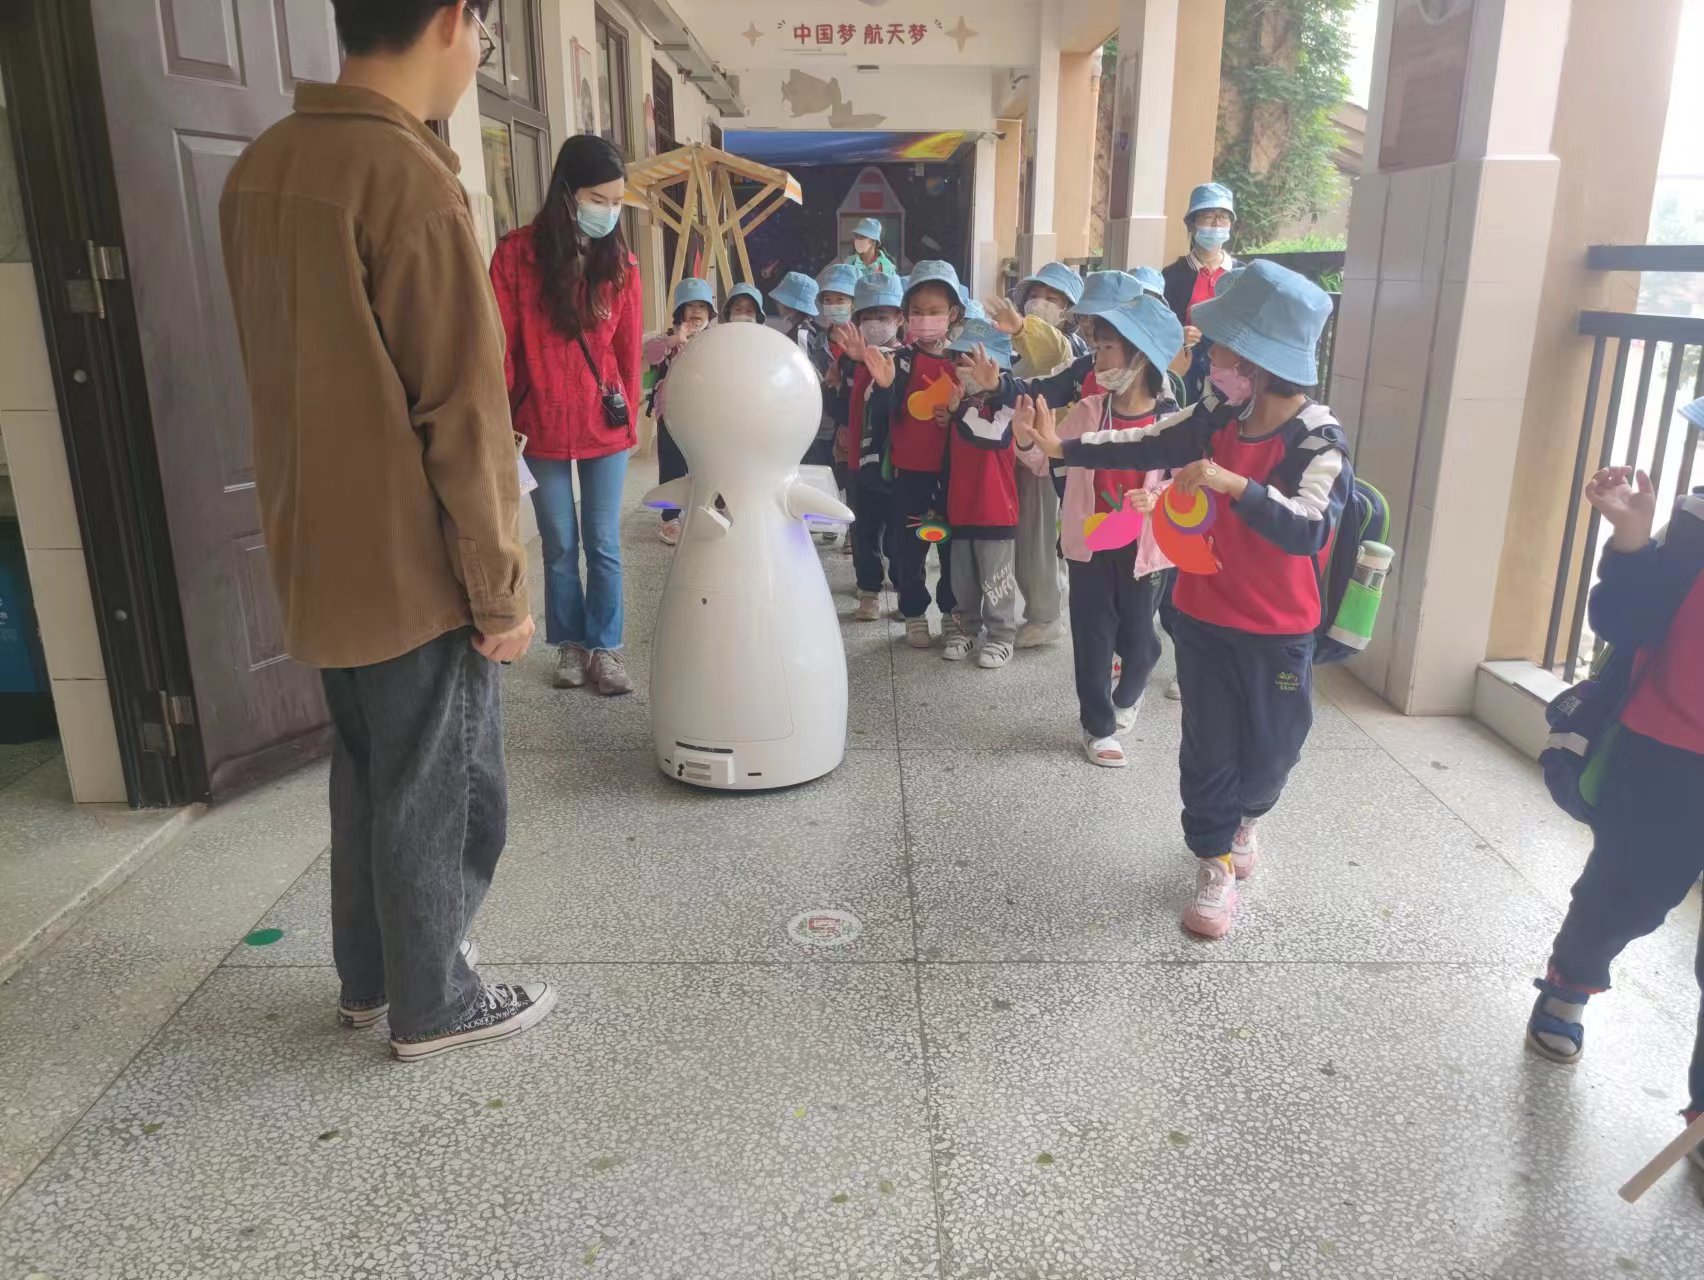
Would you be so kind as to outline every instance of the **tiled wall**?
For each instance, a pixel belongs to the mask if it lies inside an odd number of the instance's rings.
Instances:
[[[18,512],[73,795],[79,802],[127,802],[109,691],[98,640],[87,571],[43,334],[33,269],[29,263],[0,263],[0,428]]]

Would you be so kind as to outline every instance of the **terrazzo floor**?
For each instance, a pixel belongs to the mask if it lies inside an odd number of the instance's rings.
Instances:
[[[204,817],[0,989],[0,1279],[352,1277],[1121,1280],[1275,1276],[1460,1280],[1698,1276],[1704,1266],[1704,1178],[1678,1169],[1633,1207],[1614,1190],[1675,1132],[1698,997],[1692,973],[1697,897],[1623,959],[1615,993],[1593,1003],[1585,1061],[1561,1069],[1522,1052],[1530,988],[1587,844],[1549,804],[1533,766],[1472,723],[1396,717],[1340,671],[1321,679],[1316,731],[1283,805],[1263,831],[1270,850],[1230,939],[1202,945],[1177,927],[1192,870],[1176,829],[1177,704],[1150,697],[1124,772],[1096,771],[1077,755],[1069,648],[1025,653],[996,673],[905,648],[897,626],[851,622],[850,560],[824,555],[844,624],[854,705],[846,764],[820,783],[767,795],[701,795],[668,782],[651,763],[645,689],[651,627],[669,553],[639,510],[626,523],[629,658],[641,692],[617,701],[547,687],[554,656],[541,646],[508,676],[511,844],[476,928],[489,977],[548,977],[563,993],[558,1013],[521,1040],[408,1068],[387,1060],[383,1033],[338,1030],[326,913],[324,769],[312,769]],[[855,914],[863,932],[836,948],[796,942],[789,922],[824,909]]]

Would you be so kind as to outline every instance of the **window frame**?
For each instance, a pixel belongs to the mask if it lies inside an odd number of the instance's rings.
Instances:
[[[503,86],[508,84],[509,50],[508,25],[518,14],[528,38],[523,42],[530,56],[528,80],[538,104],[510,95],[483,68],[476,77],[482,141],[487,121],[506,126],[511,167],[509,192],[518,226],[526,225],[538,211],[522,209],[520,187],[515,170],[525,149],[516,142],[516,129],[524,129],[539,139],[537,185],[542,199],[548,197],[551,161],[551,131],[545,102],[542,49],[543,33],[539,0],[503,0],[503,25],[495,62]],[[495,207],[497,200],[492,191],[493,176],[487,168],[486,189]],[[499,237],[504,233],[501,227],[496,228]]]

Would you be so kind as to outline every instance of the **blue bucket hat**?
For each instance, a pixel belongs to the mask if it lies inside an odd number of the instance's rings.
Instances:
[[[1130,273],[1114,270],[1103,270],[1089,273],[1084,283],[1081,296],[1071,310],[1071,315],[1084,316],[1100,315],[1139,296],[1143,292],[1141,282]]]
[[[1020,299],[1026,294],[1030,286],[1039,284],[1052,288],[1066,295],[1073,306],[1080,300],[1084,289],[1084,280],[1078,272],[1063,262],[1054,261],[1046,264],[1020,282],[1019,291]]]
[[[725,320],[730,312],[734,301],[741,297],[749,298],[756,304],[759,316],[763,315],[764,309],[762,292],[750,283],[742,282],[731,289],[723,307],[722,316]]]
[[[1003,369],[1009,369],[1012,362],[1012,345],[1010,335],[1000,330],[984,317],[965,319],[958,334],[948,344],[948,351],[971,353],[980,344],[989,356]]]
[[[1197,186],[1192,190],[1187,210],[1185,215],[1186,219],[1203,210],[1210,209],[1223,209],[1235,216],[1234,195],[1228,186],[1215,182],[1208,182]]]
[[[700,302],[708,304],[713,315],[715,311],[715,302],[714,291],[710,283],[702,278],[686,277],[681,280],[674,289],[672,300],[673,314],[678,320],[682,307],[691,302]]]
[[[1109,325],[1140,351],[1149,363],[1163,372],[1177,356],[1183,345],[1183,327],[1168,305],[1149,294],[1144,293],[1124,304],[1100,314],[1099,319]]]
[[[1704,427],[1704,398],[1698,398],[1680,407],[1678,411],[1687,421],[1695,426]]]
[[[789,307],[811,317],[818,315],[817,298],[819,287],[816,281],[802,272],[787,272],[782,279],[769,294],[770,299],[779,305]]]
[[[970,298],[964,302],[964,321],[976,320],[983,321],[987,320],[986,310],[982,303],[976,299]]]
[[[1224,346],[1275,376],[1301,386],[1312,386],[1318,383],[1317,344],[1332,310],[1329,296],[1315,284],[1295,272],[1261,258],[1222,278],[1215,297],[1194,305],[1191,321],[1205,337]]]
[[[962,306],[969,301],[969,295],[960,282],[955,269],[950,263],[940,260],[924,260],[915,264],[912,273],[904,281],[904,296],[907,301],[911,292],[923,284],[937,282],[947,284],[957,295]]]
[[[1165,291],[1165,282],[1161,272],[1154,268],[1146,266],[1136,267],[1132,274],[1140,284],[1143,291],[1163,300]]]
[[[889,307],[898,308],[902,306],[904,290],[901,278],[882,272],[869,272],[860,277],[854,293],[854,316],[866,310],[879,307]]]
[[[854,296],[858,282],[866,272],[851,264],[843,263],[833,263],[823,268],[815,280],[819,292],[836,292]]]
[[[873,217],[865,217],[854,227],[853,235],[870,239],[874,241],[879,245],[882,240],[882,226],[879,220]]]

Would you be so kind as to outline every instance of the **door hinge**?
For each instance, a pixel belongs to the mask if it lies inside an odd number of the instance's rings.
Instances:
[[[146,753],[176,758],[177,750],[175,728],[192,726],[195,722],[194,699],[185,695],[172,695],[160,690],[158,697],[162,715],[159,722],[145,721],[141,724],[142,747]]]
[[[126,280],[126,264],[124,252],[121,247],[97,245],[92,241],[86,241],[85,246],[88,265],[88,276],[65,280],[68,307],[73,314],[92,315],[100,319],[106,319],[105,291],[101,282]]]

